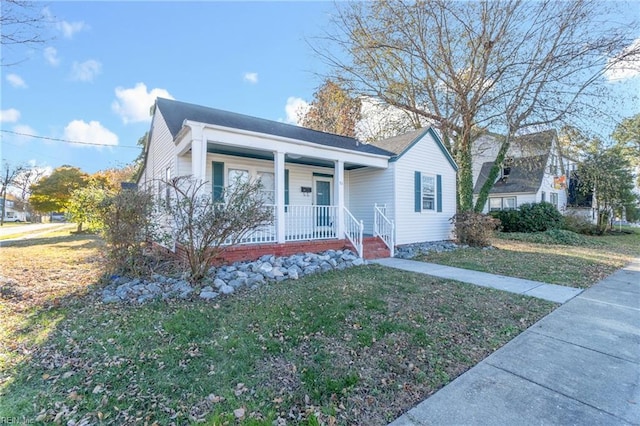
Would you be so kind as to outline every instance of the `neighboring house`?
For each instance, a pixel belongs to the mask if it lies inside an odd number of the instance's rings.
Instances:
[[[166,99],[157,99],[148,142],[145,148],[145,162],[138,184],[163,196],[163,180],[178,176],[190,175],[197,179],[211,182],[213,198],[220,196],[221,189],[237,178],[261,179],[266,197],[271,201],[275,219],[273,224],[257,230],[243,240],[246,250],[252,244],[264,244],[259,247],[253,246],[245,257],[255,257],[267,253],[281,254],[337,248],[350,244],[362,255],[366,248],[362,235],[381,236],[392,253],[395,245],[426,241],[442,240],[451,238],[452,226],[449,220],[455,213],[456,173],[457,167],[434,130],[427,128],[372,144],[364,144],[355,139],[316,131],[306,128]]]
[[[557,135],[554,129],[518,137],[513,140],[494,184],[490,190],[488,200],[483,210],[484,212],[515,209],[525,203],[550,202],[562,213],[575,212],[575,208],[570,205],[571,196],[575,196],[575,187],[570,194],[569,188],[576,165],[575,161],[562,156],[558,146]],[[499,144],[494,136],[489,135],[480,139],[476,146],[473,168],[475,182],[474,195],[476,199],[489,174],[498,152]]]
[[[6,201],[4,201],[4,222],[23,222],[27,221],[27,214],[22,208],[22,203],[18,202],[12,195],[7,195]],[[0,198],[0,210],[3,200],[4,199]]]

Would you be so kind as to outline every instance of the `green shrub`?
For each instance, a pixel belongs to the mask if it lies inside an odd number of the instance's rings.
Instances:
[[[517,232],[516,229],[519,229],[519,211],[515,210],[505,210],[492,212],[489,214],[500,221],[500,225],[499,230],[503,232]]]
[[[595,235],[598,233],[596,225],[592,223],[588,220],[586,218],[574,215],[568,215],[564,217],[563,225],[563,229],[574,232],[578,234],[589,235]]]
[[[501,221],[501,232],[523,232],[527,233],[536,232],[543,232],[548,230],[561,228],[563,224],[563,217],[553,204],[545,202],[539,203],[528,203],[522,204],[518,210],[494,212],[492,215]]]
[[[510,240],[521,241],[530,243],[554,245],[561,245],[582,246],[598,244],[584,236],[568,230],[560,229],[552,229],[544,232],[526,233],[499,233],[498,238],[506,240]]]
[[[499,225],[500,221],[493,217],[479,213],[473,212],[465,212],[457,214],[451,218],[451,222],[455,225],[455,230],[457,241],[461,244],[466,244],[475,247],[485,247],[491,245],[491,239],[493,232]]]

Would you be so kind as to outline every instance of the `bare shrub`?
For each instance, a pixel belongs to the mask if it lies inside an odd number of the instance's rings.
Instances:
[[[123,273],[133,275],[145,275],[149,273],[149,258],[145,254],[149,242],[153,239],[156,228],[153,215],[154,207],[153,197],[150,193],[142,191],[124,190],[115,195],[107,198],[101,203],[102,218],[104,222],[103,236],[107,244],[111,269]]]
[[[485,247],[491,245],[491,239],[493,232],[500,224],[499,220],[484,214],[469,211],[467,212],[458,213],[450,219],[455,227],[455,231],[457,239],[460,244],[466,244],[475,247]]]
[[[223,190],[221,200],[213,200],[209,183],[186,176],[177,178],[165,183],[169,189],[170,196],[163,202],[168,221],[171,223],[170,236],[174,242],[180,245],[185,253],[191,280],[198,281],[204,277],[212,260],[217,257],[228,247],[237,244],[251,231],[273,221],[272,209],[266,205],[261,193],[262,184],[258,181],[237,181]]]

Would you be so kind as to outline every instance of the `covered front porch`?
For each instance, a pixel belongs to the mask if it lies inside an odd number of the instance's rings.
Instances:
[[[284,244],[296,242],[347,239],[359,255],[363,255],[363,223],[350,212],[348,207],[349,193],[349,171],[366,167],[381,170],[388,168],[388,157],[376,153],[356,152],[336,146],[323,146],[271,135],[266,140],[265,135],[239,130],[234,132],[196,122],[186,122],[183,128],[184,133],[176,138],[178,175],[191,175],[200,180],[211,182],[213,197],[237,178],[258,179],[263,183],[263,195],[275,221],[255,230],[243,238],[241,244]]]

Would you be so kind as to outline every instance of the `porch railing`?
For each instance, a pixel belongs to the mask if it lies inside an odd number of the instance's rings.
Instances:
[[[265,208],[271,209],[271,216],[274,220],[272,222],[259,227],[249,232],[240,239],[239,244],[255,244],[276,242],[276,205],[265,205]],[[231,240],[227,240],[224,244],[231,244]]]
[[[333,239],[338,238],[337,231],[337,220],[338,206],[333,206],[315,205],[311,206],[297,205],[289,205],[285,207],[285,241],[294,241],[316,239]]]
[[[345,222],[345,234],[347,238],[355,248],[360,258],[364,257],[363,256],[363,232],[364,226],[362,221],[358,221],[346,207],[344,208],[345,216],[344,214]]]
[[[380,237],[386,244],[390,251],[390,256],[394,258],[394,222],[387,218],[386,213],[386,205],[382,205],[374,204],[374,227],[373,231],[374,235]]]

